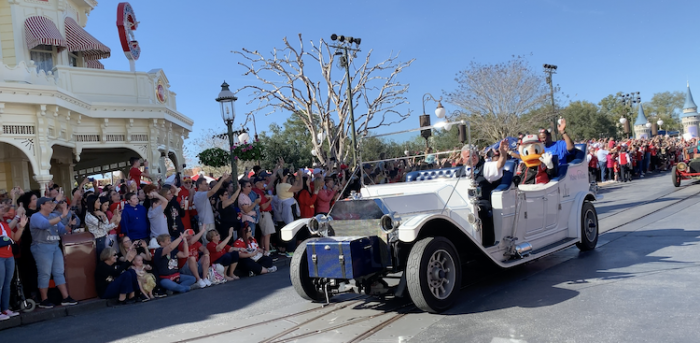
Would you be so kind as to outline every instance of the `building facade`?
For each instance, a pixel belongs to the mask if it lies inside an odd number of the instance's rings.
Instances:
[[[76,180],[87,175],[128,169],[128,158],[135,156],[152,161],[150,173],[165,177],[165,157],[169,158],[179,172],[184,167],[183,144],[192,129],[193,121],[177,110],[176,97],[163,70],[159,69],[143,72],[105,70],[99,60],[110,57],[111,49],[100,42],[83,29],[87,21],[87,16],[98,3],[93,0],[0,0],[0,155],[0,192],[19,185],[25,189],[43,189],[48,181],[52,180],[64,187],[71,187]]]

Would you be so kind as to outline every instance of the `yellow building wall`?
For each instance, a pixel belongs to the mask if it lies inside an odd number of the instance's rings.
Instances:
[[[0,193],[3,193],[8,191],[12,189],[11,182],[12,179],[10,163],[8,162],[0,162]]]
[[[0,1],[0,45],[2,48],[2,61],[9,66],[15,66],[17,62],[16,60],[15,41],[10,4],[6,1]]]

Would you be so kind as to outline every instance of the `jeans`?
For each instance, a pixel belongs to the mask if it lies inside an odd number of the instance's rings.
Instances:
[[[36,263],[38,274],[38,286],[41,290],[49,287],[49,281],[52,275],[56,286],[61,285],[66,283],[64,275],[64,259],[58,244],[33,244],[30,249]]]
[[[196,279],[192,276],[180,274],[180,282],[178,283],[174,281],[167,279],[160,279],[160,285],[164,288],[171,291],[181,293],[185,293],[189,291],[191,285],[195,283]]]
[[[7,258],[0,258],[0,311],[9,310],[9,306],[11,290],[11,282],[13,277],[15,266],[15,262],[14,257],[9,257]]]
[[[134,292],[134,275],[136,274],[129,271],[126,271],[121,274],[113,281],[109,284],[101,298],[106,299],[117,298],[121,294],[129,294]]]
[[[605,182],[606,181],[607,171],[607,162],[599,162],[599,168],[601,172],[601,182]]]

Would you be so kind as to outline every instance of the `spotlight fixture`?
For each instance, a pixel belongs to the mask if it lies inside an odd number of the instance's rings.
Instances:
[[[336,34],[332,34],[330,37],[332,41],[336,41],[338,37]]]

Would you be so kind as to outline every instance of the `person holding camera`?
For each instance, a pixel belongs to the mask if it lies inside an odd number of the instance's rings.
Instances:
[[[31,252],[35,259],[38,272],[38,283],[41,299],[38,307],[45,308],[53,308],[55,305],[48,300],[48,294],[49,280],[53,277],[54,283],[61,293],[63,297],[61,304],[62,306],[77,305],[76,301],[72,299],[68,293],[64,272],[64,260],[63,255],[59,246],[60,236],[67,234],[66,225],[63,221],[68,218],[70,213],[68,207],[64,207],[62,213],[59,215],[52,213],[56,205],[49,197],[42,197],[36,201],[36,205],[39,210],[31,216],[30,223],[30,228],[32,239]]]
[[[148,173],[149,168],[147,159],[143,161],[144,171],[143,173],[139,168],[141,165],[141,159],[137,157],[131,157],[130,160],[131,168],[129,172],[129,179],[133,181],[136,185],[137,189],[141,188],[140,187],[141,181],[142,176],[152,180],[153,176]]]
[[[215,184],[213,188],[210,188],[204,177],[198,178],[196,182],[197,191],[193,197],[193,202],[196,207],[197,213],[199,218],[199,222],[204,225],[199,229],[204,229],[208,238],[207,232],[215,229],[215,225],[214,212],[209,198],[215,195],[224,183],[232,178],[228,173],[224,173],[217,183]]]
[[[324,180],[326,185],[318,193],[315,205],[315,213],[327,215],[330,209],[331,202],[334,198],[339,189],[332,177],[327,176]]]
[[[106,246],[107,235],[109,231],[117,227],[117,225],[121,220],[121,216],[120,212],[115,213],[110,221],[108,218],[106,213],[102,211],[102,204],[99,198],[94,195],[92,195],[87,198],[87,212],[85,218],[85,225],[87,229],[95,238],[96,246],[96,250],[98,258],[101,258],[101,254]]]
[[[96,290],[100,298],[105,299],[118,298],[119,304],[126,304],[135,297],[134,283],[135,279],[135,272],[129,270],[127,265],[118,263],[118,253],[110,248],[102,251],[100,255],[100,261],[95,270],[95,280]],[[136,256],[134,252],[128,257],[132,259]]]
[[[165,208],[167,205],[168,200],[156,191],[154,190],[148,193],[148,197],[150,201],[150,206],[147,214],[150,224],[151,234],[150,232],[151,242],[150,246],[155,246],[155,241],[158,236],[165,234],[170,234],[168,228],[168,224],[166,216],[164,213]]]

